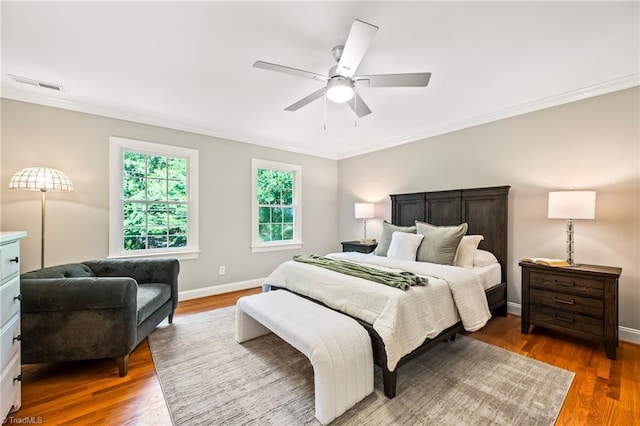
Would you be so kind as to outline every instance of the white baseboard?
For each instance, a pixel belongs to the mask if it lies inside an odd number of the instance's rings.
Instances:
[[[245,281],[217,285],[191,290],[179,291],[179,298],[180,301],[193,299],[215,295],[236,291],[260,287],[266,278],[258,278]]]
[[[619,338],[620,340],[636,344],[640,344],[640,330],[622,326],[619,326]],[[508,313],[518,316],[521,316],[521,304],[516,303],[512,302],[507,302],[507,309]]]
[[[619,326],[619,339],[628,342],[636,344],[640,344],[640,330],[635,329],[627,327]]]
[[[516,303],[512,302],[507,302],[507,311],[510,315],[511,314],[518,316],[521,316],[521,304]]]

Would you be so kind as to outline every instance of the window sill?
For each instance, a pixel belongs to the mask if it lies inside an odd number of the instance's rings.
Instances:
[[[169,258],[175,258],[180,260],[197,259],[201,250],[195,249],[196,250],[182,251],[149,252],[133,254],[113,255],[106,256],[107,258],[112,259],[143,258],[156,258],[160,257]]]
[[[251,249],[253,253],[266,252],[288,250],[293,250],[302,248],[304,242],[292,242],[290,243],[263,244],[257,245],[252,245]]]

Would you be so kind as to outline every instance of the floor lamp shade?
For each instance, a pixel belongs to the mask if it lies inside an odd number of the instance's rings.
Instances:
[[[57,191],[68,192],[73,191],[73,185],[69,178],[62,172],[55,169],[40,167],[31,167],[22,169],[15,173],[10,180],[9,184],[9,188],[23,190],[40,191],[42,195],[41,232],[41,267],[44,269],[45,235],[46,191]]]
[[[595,219],[596,193],[593,191],[557,191],[549,193],[548,208],[548,218],[555,219],[567,219],[567,261],[570,265],[575,266],[574,256],[574,228],[573,219]]]
[[[15,173],[12,177],[9,184],[10,189],[30,190],[39,191],[64,191],[66,192],[73,191],[73,185],[69,178],[62,172],[55,169],[40,167],[31,167],[22,169]]]

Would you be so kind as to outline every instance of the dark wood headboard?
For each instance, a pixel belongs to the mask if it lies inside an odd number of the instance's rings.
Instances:
[[[404,226],[412,226],[416,220],[440,226],[449,225],[456,225],[466,222],[468,226],[467,235],[484,235],[484,240],[480,243],[479,248],[492,252],[496,257],[501,265],[502,273],[502,281],[506,282],[507,267],[508,219],[508,195],[510,186],[437,191],[390,195],[392,203],[392,224]]]

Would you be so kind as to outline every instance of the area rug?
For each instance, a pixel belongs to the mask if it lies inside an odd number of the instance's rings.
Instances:
[[[273,334],[240,344],[234,341],[235,307],[230,307],[197,314],[176,316],[173,324],[159,327],[149,338],[149,345],[167,404],[175,425],[222,425],[245,424],[272,425],[320,425],[314,417],[313,368],[305,356]],[[341,425],[553,425],[573,379],[574,373],[504,350],[465,336],[458,336],[454,342],[444,342],[399,368],[396,398],[390,400],[384,396],[380,368],[375,368],[375,391],[331,424]]]

